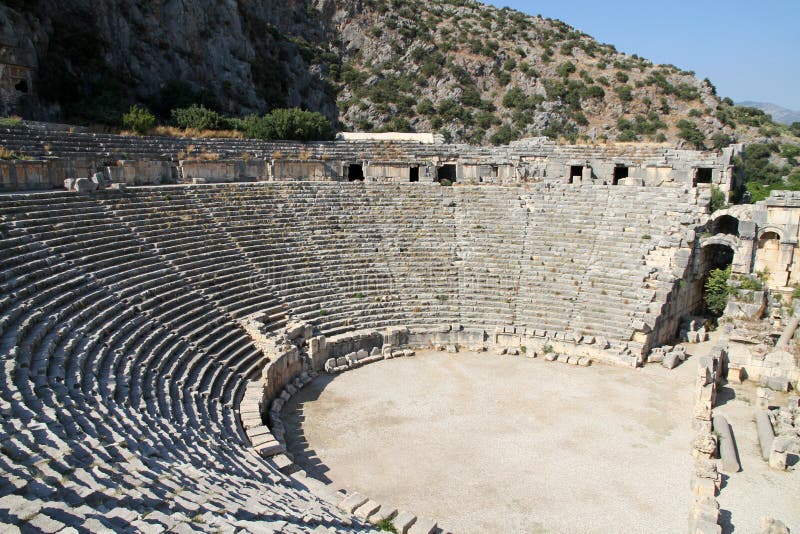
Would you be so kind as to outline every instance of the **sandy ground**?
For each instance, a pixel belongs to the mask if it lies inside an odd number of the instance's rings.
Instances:
[[[768,516],[782,521],[793,532],[800,532],[800,466],[794,457],[788,471],[782,472],[771,469],[761,456],[756,427],[753,417],[756,404],[756,384],[745,383],[740,385],[729,384],[719,391],[715,412],[725,415],[731,425],[742,468],[740,472],[724,476],[722,489],[718,498],[721,509],[721,523],[724,532],[748,533],[759,532],[759,521],[762,516]],[[787,394],[776,394],[771,405],[785,406]]]
[[[317,470],[317,476],[330,478],[333,484],[432,519],[455,532],[649,532],[685,532],[690,502],[692,390],[695,366],[692,360],[670,372],[657,365],[638,370],[599,365],[583,368],[519,357],[463,353],[425,353],[414,357],[383,361],[333,377],[323,376],[294,396],[284,409],[289,445],[299,463]]]

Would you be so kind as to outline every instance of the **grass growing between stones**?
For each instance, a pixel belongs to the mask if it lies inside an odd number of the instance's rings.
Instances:
[[[389,519],[382,519],[375,525],[379,530],[387,532],[397,533],[396,529]]]
[[[0,127],[6,127],[17,126],[21,124],[23,120],[19,117],[14,116],[10,117],[0,117]]]

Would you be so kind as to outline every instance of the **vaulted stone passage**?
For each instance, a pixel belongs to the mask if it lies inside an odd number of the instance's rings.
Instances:
[[[628,178],[629,174],[629,167],[622,165],[616,165],[613,170],[612,185],[618,185],[621,179]]]
[[[713,221],[712,226],[712,234],[726,234],[735,236],[739,236],[739,219],[730,215],[722,215]]]
[[[706,167],[700,167],[695,169],[694,176],[694,185],[701,184],[708,184],[712,183],[713,169]]]
[[[363,164],[348,164],[348,170],[347,177],[349,182],[358,181],[364,181],[365,178],[364,173]]]
[[[441,166],[437,167],[436,172],[436,179],[439,183],[443,180],[447,180],[451,183],[455,183],[457,179],[456,164],[446,164]]]

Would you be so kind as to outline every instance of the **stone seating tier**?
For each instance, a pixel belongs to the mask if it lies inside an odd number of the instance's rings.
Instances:
[[[274,462],[254,454],[237,410],[250,383],[260,375],[266,359],[242,324],[254,313],[268,318],[266,329],[282,329],[288,315],[313,323],[317,334],[333,336],[353,331],[408,325],[418,331],[449,325],[492,333],[497,326],[541,331],[569,340],[578,334],[600,336],[622,345],[630,341],[652,301],[658,306],[661,293],[648,285],[648,253],[656,243],[669,240],[682,229],[674,222],[675,209],[692,218],[700,213],[689,192],[627,186],[425,187],[409,185],[275,182],[271,183],[128,188],[85,195],[61,192],[0,195],[0,466],[0,521],[48,530],[69,527],[92,530],[228,530],[260,526],[300,533],[317,527],[360,530],[364,526],[313,492],[321,489],[298,474],[286,476]]]

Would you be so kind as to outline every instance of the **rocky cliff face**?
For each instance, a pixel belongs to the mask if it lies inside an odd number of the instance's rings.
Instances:
[[[320,39],[319,20],[307,16],[305,2],[293,0],[278,2],[194,0],[168,0],[160,3],[143,0],[40,0],[0,8],[1,42],[15,54],[26,57],[26,65],[33,73],[32,87],[18,106],[23,113],[39,118],[54,119],[61,115],[100,121],[117,115],[132,101],[141,101],[159,109],[188,100],[200,100],[229,113],[242,114],[265,111],[276,106],[307,106],[335,117],[334,100],[325,94],[326,80],[305,63],[298,47],[283,30]]]
[[[0,83],[4,112],[18,112],[32,118],[112,122],[133,102],[142,102],[167,118],[170,108],[198,101],[236,116],[265,111],[278,106],[297,106],[319,111],[351,130],[435,130],[457,141],[503,142],[531,135],[683,142],[679,120],[689,120],[705,138],[734,130],[717,117],[721,103],[711,84],[673,66],[658,66],[635,56],[626,56],[559,21],[528,16],[508,9],[500,10],[464,0],[405,2],[397,0],[162,0],[15,0],[0,7],[0,63],[5,64]],[[24,93],[15,88],[22,76],[28,78]]]

